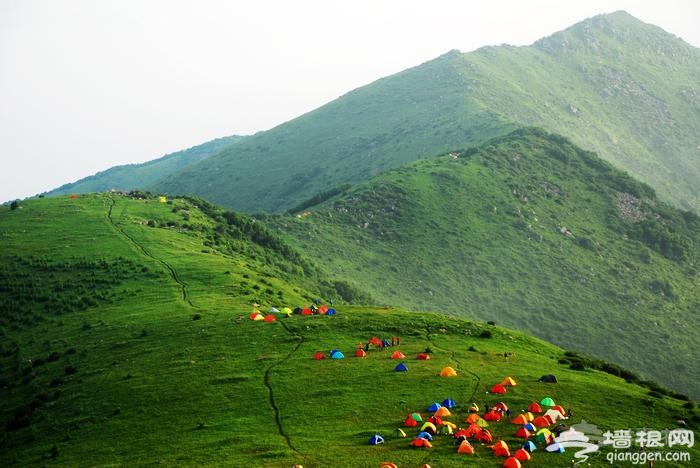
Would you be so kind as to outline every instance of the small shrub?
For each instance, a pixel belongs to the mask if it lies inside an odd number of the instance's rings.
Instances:
[[[579,371],[585,369],[585,365],[583,363],[579,362],[573,362],[569,367],[570,369]]]
[[[695,405],[694,406],[694,402],[689,400],[681,406],[686,409],[693,410]]]
[[[488,339],[491,338],[492,338],[492,332],[489,330],[484,330],[480,333],[479,337]]]
[[[648,393],[648,395],[659,399],[663,398],[663,394],[655,390],[650,390]]]
[[[47,362],[54,362],[59,360],[60,358],[60,353],[53,351],[47,358]]]
[[[66,366],[64,370],[66,375],[72,375],[76,373],[77,372],[77,368],[75,366],[71,365],[67,366]]]
[[[197,321],[195,320],[200,320],[201,318],[201,314],[197,313],[192,316],[192,320]]]
[[[493,326],[495,326],[495,321],[488,321],[487,324]]]

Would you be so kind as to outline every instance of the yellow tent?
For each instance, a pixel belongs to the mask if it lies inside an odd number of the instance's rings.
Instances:
[[[444,367],[440,373],[440,376],[447,377],[452,377],[457,375],[456,371],[451,367]]]
[[[505,386],[516,386],[517,384],[515,380],[511,377],[506,377],[501,384]]]

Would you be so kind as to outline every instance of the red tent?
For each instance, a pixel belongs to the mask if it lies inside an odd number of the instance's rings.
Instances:
[[[521,461],[527,461],[531,459],[531,456],[529,452],[523,448],[520,448],[515,452],[513,456],[517,459]]]
[[[501,417],[501,413],[491,410],[484,415],[484,419],[488,421],[500,421]]]
[[[416,359],[421,360],[428,360],[430,359],[430,355],[426,353],[422,353],[418,354]]]
[[[316,354],[315,352],[314,359],[317,360],[321,360],[326,358],[325,354],[321,352],[317,352]]]
[[[528,411],[532,413],[542,413],[542,409],[538,402],[532,402],[528,407]]]
[[[516,431],[515,436],[521,438],[528,439],[531,435],[530,431],[528,431],[525,427],[521,427]]]
[[[406,427],[416,427],[420,424],[419,423],[413,416],[414,415],[408,415],[405,420],[404,425]]]
[[[543,416],[539,416],[532,421],[532,422],[538,429],[542,428],[547,427],[552,424],[551,423],[550,421],[547,417]]]
[[[355,356],[358,357],[364,357],[366,356],[366,352],[362,349],[357,349],[355,353]]]
[[[305,316],[313,315],[313,313],[310,308],[305,308],[301,310],[301,315],[307,315]]]
[[[266,322],[272,322],[276,320],[275,316],[271,314],[269,314],[265,316],[263,320]]]
[[[506,388],[500,383],[493,386],[490,391],[492,393],[501,394],[505,394],[506,392]]]
[[[510,457],[505,460],[503,464],[503,468],[521,468],[522,466],[521,462],[516,458],[514,457]]]
[[[411,445],[415,447],[419,447],[430,448],[432,447],[432,444],[426,439],[421,438],[417,438],[412,441]]]

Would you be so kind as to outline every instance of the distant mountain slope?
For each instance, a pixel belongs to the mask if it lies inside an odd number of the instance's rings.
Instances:
[[[62,186],[47,193],[49,195],[55,195],[73,193],[84,193],[104,191],[115,189],[127,191],[146,187],[163,177],[183,169],[192,164],[199,162],[241,140],[243,136],[229,136],[216,139],[188,149],[169,154],[157,159],[145,163],[116,166],[96,174]]]
[[[0,207],[0,467],[152,466],[311,467],[376,467],[388,459],[400,466],[462,466],[470,460],[482,467],[502,467],[504,458],[496,456],[486,444],[474,443],[475,456],[458,455],[452,435],[436,434],[431,450],[415,449],[409,445],[420,429],[404,427],[406,438],[393,435],[409,413],[419,412],[428,419],[427,406],[449,398],[457,404],[444,419],[462,427],[473,401],[482,409],[504,400],[514,414],[545,397],[553,398],[588,437],[598,441],[605,430],[660,431],[677,428],[682,418],[693,432],[700,426],[700,415],[694,403],[653,384],[630,383],[609,373],[622,370],[617,367],[570,369],[570,361],[589,367],[588,359],[526,335],[498,326],[431,313],[411,313],[395,308],[335,304],[338,314],[307,316],[270,312],[270,307],[308,305],[321,279],[299,267],[307,263],[258,222],[187,197],[160,204],[155,197],[133,198],[112,194],[91,194],[72,198],[60,196],[28,200],[15,209]],[[567,448],[566,454],[548,453],[540,443],[527,467],[563,468],[570,466],[576,448]],[[501,421],[488,423],[494,440],[505,440],[512,448],[523,443],[506,415]],[[390,352],[371,345],[365,357],[353,357],[358,344],[374,337],[401,339]],[[663,452],[684,451],[692,458],[672,466],[693,466],[700,452],[698,443],[663,448]],[[604,445],[589,457],[586,466],[610,466],[606,458],[621,451]],[[489,393],[490,387],[510,376],[518,383],[504,395]],[[389,358],[396,348],[405,354],[406,373],[393,371],[399,360]],[[277,318],[272,322],[250,320],[255,301],[263,314]],[[327,357],[331,349],[340,349],[345,359],[312,359],[317,352]],[[379,447],[367,443],[376,432],[387,438]],[[556,374],[557,384],[537,382],[543,374]],[[448,365],[458,374],[447,379],[438,375]],[[415,359],[428,348],[431,360]]]
[[[622,11],[589,19],[527,47],[488,47],[464,54],[453,51],[424,64],[359,88],[316,110],[270,130],[257,134],[209,159],[171,174],[150,187],[171,193],[194,193],[235,210],[281,212],[311,196],[342,184],[359,182],[386,169],[450,149],[475,145],[524,125],[537,125],[570,137],[579,146],[595,150],[605,159],[653,186],[664,200],[700,213],[700,166],[698,160],[700,125],[700,51],[657,27],[640,22]]]
[[[322,265],[327,273],[352,281],[382,302],[420,310],[434,310],[503,324],[619,364],[685,392],[700,396],[700,370],[692,364],[700,353],[700,332],[697,326],[700,308],[700,217],[671,208],[657,201],[650,187],[640,183],[563,138],[537,129],[526,129],[492,141],[479,148],[418,162],[383,174],[362,185],[308,209],[303,217],[266,215],[263,219]]]

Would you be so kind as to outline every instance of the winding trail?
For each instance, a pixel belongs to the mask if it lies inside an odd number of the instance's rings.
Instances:
[[[191,308],[199,308],[194,305],[189,297],[186,283],[180,279],[175,269],[167,262],[155,256],[146,250],[145,247],[138,242],[131,236],[124,231],[114,220],[112,215],[116,202],[111,196],[107,196],[110,202],[110,203],[107,215],[109,221],[116,231],[120,233],[125,238],[145,256],[155,261],[160,264],[169,271],[171,278],[179,285],[181,292],[182,300],[186,302]]]
[[[275,400],[272,386],[270,382],[270,376],[272,369],[288,360],[301,346],[304,342],[304,336],[294,333],[284,322],[277,320],[287,332],[292,336],[298,338],[298,341],[295,347],[282,359],[272,364],[265,370],[264,377],[264,383],[268,390],[268,401],[275,413],[275,420],[279,433],[285,440],[289,448],[294,452],[299,453],[292,443],[291,438],[285,430],[281,420],[280,410]]]
[[[470,374],[477,379],[473,390],[467,401],[472,402],[478,390],[480,383],[480,376],[477,374],[469,370],[459,367],[464,371]],[[435,344],[432,340],[428,332],[427,337],[428,341],[436,348],[450,353],[451,355],[451,360],[452,360],[461,366],[460,362],[455,356],[455,352],[444,348]]]

